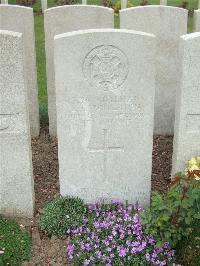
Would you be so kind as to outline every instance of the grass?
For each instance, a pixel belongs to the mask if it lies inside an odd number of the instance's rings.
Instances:
[[[40,113],[41,117],[41,121],[47,120],[48,119],[47,108],[47,94],[46,73],[46,69],[45,65],[46,63],[45,58],[44,37],[43,16],[37,14],[40,12],[41,8],[41,4],[40,0],[37,0],[33,7],[35,14],[35,25],[36,43],[37,65],[38,86],[39,90]],[[189,0],[189,3],[188,8],[191,9],[197,9],[198,4],[198,0]],[[181,6],[182,0],[168,0],[168,5],[175,6]],[[189,16],[188,25],[188,32],[192,32],[193,24],[193,18]],[[88,0],[88,4],[98,5],[102,5],[102,1],[100,0]],[[48,0],[48,8],[56,6],[56,4],[54,0]],[[141,2],[141,0],[130,0],[134,6],[138,6]],[[115,28],[119,28],[119,16],[115,16]],[[160,0],[150,0],[148,1],[152,4],[159,4]],[[9,0],[10,5],[11,4],[16,4],[16,0]],[[79,1],[76,3],[81,3],[81,0],[77,0]],[[117,0],[112,1],[116,3]]]
[[[0,217],[0,252],[1,250],[0,257],[0,265],[8,265],[19,266],[21,265],[23,261],[27,261],[30,259],[31,255],[31,237],[29,233],[21,231],[19,226],[14,220],[10,220]]]

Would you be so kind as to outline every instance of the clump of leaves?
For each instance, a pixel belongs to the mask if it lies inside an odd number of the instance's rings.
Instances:
[[[119,10],[121,10],[121,0],[118,0],[114,6],[113,7],[115,14],[119,14]],[[129,8],[133,7],[133,4],[128,0],[127,4],[127,8]]]
[[[147,0],[142,0],[140,4],[142,6],[149,5],[149,1]]]
[[[146,227],[146,233],[152,233],[157,240],[162,240],[158,243],[161,244],[167,240],[174,249],[182,238],[189,238],[195,229],[193,228],[193,224],[200,222],[200,171],[197,165],[197,160],[193,158],[188,164],[188,168],[186,169],[185,173],[179,173],[175,175],[171,182],[169,190],[166,194],[162,195],[157,192],[153,192],[151,200],[151,207],[146,210],[142,215],[142,220]]]
[[[102,0],[102,5],[105,7],[112,8],[113,6],[112,0]]]
[[[18,0],[15,2],[19,5],[30,7],[34,5],[36,2],[36,0]]]
[[[30,259],[31,255],[31,237],[29,233],[27,232],[22,232],[20,229],[19,225],[14,220],[10,220],[0,217],[0,265],[12,265],[19,266],[21,265],[23,261],[27,261]]]
[[[72,5],[77,4],[77,0],[55,0],[55,3],[58,5]]]
[[[54,235],[61,236],[66,234],[67,229],[71,227],[72,226],[77,226],[81,225],[83,215],[85,214],[86,210],[85,204],[84,204],[83,200],[80,199],[75,197],[58,197],[54,199],[54,200],[47,204],[47,205],[42,211],[41,219],[40,222],[40,226],[43,231],[50,235]]]

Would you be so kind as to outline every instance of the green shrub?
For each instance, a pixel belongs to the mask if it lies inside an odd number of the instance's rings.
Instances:
[[[81,225],[82,218],[86,211],[86,208],[84,203],[81,199],[73,197],[56,197],[52,202],[48,203],[46,207],[43,209],[40,224],[41,229],[50,235],[54,235],[61,236],[66,234],[66,230],[71,227]]]
[[[143,224],[145,224],[146,228],[146,233],[152,233],[157,241],[158,240],[161,239],[160,244],[166,241],[170,243],[171,247],[175,248],[184,238],[189,238],[194,232],[193,224],[199,223],[200,219],[200,171],[196,165],[191,166],[186,173],[178,173],[172,180],[169,190],[166,194],[162,195],[157,192],[152,193],[151,203],[151,207],[146,210],[142,215]]]
[[[112,0],[102,0],[102,6],[110,8],[114,7],[113,6]]]
[[[118,14],[119,12],[120,9],[121,11],[121,0],[118,0],[114,6],[114,8],[113,6],[115,14]],[[128,0],[127,4],[127,8],[129,8],[133,7],[133,4]]]
[[[58,5],[70,5],[77,4],[77,0],[55,0],[55,3]]]
[[[36,0],[18,0],[15,2],[19,5],[31,7],[32,6],[36,3]]]
[[[8,220],[4,218],[0,217],[0,265],[11,265],[16,266],[21,265],[23,261],[27,261],[30,259],[31,255],[31,237],[29,233],[21,231],[19,225],[13,220]]]

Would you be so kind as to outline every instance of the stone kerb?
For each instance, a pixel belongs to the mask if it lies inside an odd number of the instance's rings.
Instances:
[[[200,33],[193,33],[181,37],[180,54],[180,64],[181,72],[179,77],[180,83],[177,91],[176,100],[176,115],[174,131],[174,143],[172,167],[172,174],[176,174],[174,173],[185,170],[185,162],[193,157],[200,155]]]
[[[30,128],[27,104],[27,92],[24,85],[23,42],[21,33],[0,30],[0,114],[0,194],[0,214],[12,216],[26,217],[33,218],[34,200],[34,195],[32,171],[31,142],[30,137]]]
[[[53,56],[53,48],[54,36],[57,34],[84,29],[107,28],[114,28],[114,13],[113,9],[102,7],[97,6],[81,5],[74,5],[72,6],[66,6],[51,8],[46,10],[44,14],[45,34],[46,63],[47,80],[48,102],[49,126],[50,135],[56,136],[56,110],[55,87],[55,78]]]
[[[177,78],[179,69],[178,48],[180,36],[187,33],[187,19],[188,11],[181,8],[157,5],[153,6],[136,7],[123,10],[120,11],[120,28],[125,29],[137,30],[154,34],[157,38],[156,69],[156,84],[155,107],[155,121],[154,134],[173,134],[174,126],[175,104],[175,100],[176,90],[178,82]]]
[[[39,120],[39,110],[38,99],[37,76],[36,64],[35,45],[34,22],[33,9],[31,8],[13,5],[0,5],[0,29],[11,31],[19,32],[23,34],[24,46],[24,53],[25,85],[28,93],[28,97],[29,107],[28,105],[29,112],[31,131],[31,135],[34,137],[39,135],[39,127],[40,129]]]
[[[153,132],[154,98],[155,82],[154,61],[156,41],[153,35],[144,33],[122,30],[101,29],[80,31],[55,36],[55,55],[56,89],[59,167],[60,190],[62,195],[69,195],[78,196],[91,203],[100,198],[115,198],[135,203],[137,199],[142,205],[149,204],[151,185],[152,151]]]

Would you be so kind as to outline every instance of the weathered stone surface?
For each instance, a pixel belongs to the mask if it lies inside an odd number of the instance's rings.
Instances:
[[[61,194],[78,196],[89,202],[93,202],[101,197],[122,199],[131,202],[139,200],[141,204],[148,203],[151,189],[152,143],[153,135],[153,119],[155,79],[154,74],[155,39],[153,35],[123,30],[91,30],[81,31],[55,36],[55,58],[57,115],[59,156],[59,173]]]
[[[173,162],[173,166],[172,173],[185,170],[185,162],[195,156],[200,156],[200,33],[193,33],[181,37],[181,44],[180,49],[181,61],[179,65],[182,72],[180,76],[181,81],[177,91],[176,104],[176,114],[174,134],[174,143]]]
[[[199,10],[195,10],[194,13],[194,31],[196,32],[200,32],[200,8]]]
[[[103,7],[84,5],[74,5],[70,6],[65,6],[47,9],[45,12],[44,21],[45,25],[46,53],[46,65],[47,79],[48,101],[49,127],[50,135],[56,136],[56,110],[55,87],[55,78],[53,58],[53,46],[54,36],[57,34],[61,34],[66,32],[85,29],[106,28],[113,28],[114,24],[114,14],[113,9]]]
[[[25,84],[28,94],[28,99],[29,107],[28,105],[29,112],[31,131],[32,136],[39,136],[39,110],[38,99],[37,76],[36,68],[35,51],[35,46],[34,27],[34,23],[33,12],[32,8],[25,7],[12,5],[0,5],[0,29],[11,31],[19,32],[23,34],[24,46],[24,56]]]
[[[121,28],[132,29],[155,34],[158,40],[156,56],[156,84],[155,107],[154,134],[173,134],[175,109],[175,98],[178,79],[179,64],[178,57],[178,47],[180,36],[187,33],[187,11],[180,8],[163,6],[157,5],[159,6],[149,6],[132,8],[120,11],[120,23]]]
[[[26,91],[24,85],[23,54],[23,45],[22,34],[8,31],[0,31],[0,115],[0,214],[18,216],[33,217],[33,212],[34,198],[32,172],[31,150],[30,135],[30,129],[28,111],[26,100]]]

